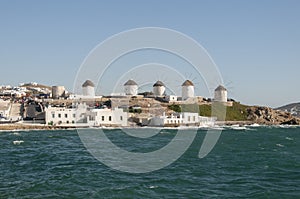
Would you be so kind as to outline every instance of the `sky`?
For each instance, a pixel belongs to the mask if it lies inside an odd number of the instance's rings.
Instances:
[[[228,0],[224,1],[214,0],[181,0],[154,0],[148,1],[134,0],[104,1],[80,0],[74,1],[68,0],[34,1],[0,0],[0,85],[17,85],[24,82],[36,82],[48,85],[64,85],[67,89],[72,90],[76,75],[85,58],[97,45],[113,35],[133,28],[152,27],[161,27],[175,30],[187,35],[203,46],[216,64],[223,78],[229,97],[246,104],[253,105],[264,105],[274,107],[300,101],[300,93],[298,89],[300,81],[300,1],[296,0]],[[184,76],[193,78],[193,72],[188,70]],[[202,84],[199,79],[198,84]]]

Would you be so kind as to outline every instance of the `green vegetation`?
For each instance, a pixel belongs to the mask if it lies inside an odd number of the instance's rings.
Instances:
[[[169,105],[168,108],[168,109],[172,110],[176,112],[181,112],[181,106],[176,104],[171,104],[173,105]]]
[[[247,108],[250,106],[243,105],[239,103],[235,102],[234,102],[232,107],[226,107],[223,104],[215,104],[213,107],[214,109],[214,114],[212,115],[212,106],[204,104],[205,105],[199,105],[199,113],[201,116],[212,117],[210,116],[218,117],[218,119],[221,119],[223,114],[222,114],[225,109],[226,108],[226,121],[246,121],[247,119]],[[194,111],[198,109],[193,104],[189,105],[179,105],[173,104],[168,106],[168,108],[176,112],[196,112]]]
[[[211,117],[211,105],[200,105],[199,108],[199,114],[202,116]]]
[[[131,106],[129,109],[130,114],[131,113],[138,113],[138,114],[142,113],[142,110],[140,109],[133,109]]]
[[[234,102],[232,107],[225,107],[223,104],[215,104],[214,107],[214,114],[213,116],[218,117],[219,120],[222,116],[222,113],[225,109],[226,108],[226,121],[246,121],[247,119],[247,110],[248,106],[240,104],[241,103]],[[199,107],[199,111],[200,115],[210,117],[212,116],[212,107],[211,105],[200,105]]]
[[[243,105],[239,103],[234,102],[232,107],[227,107],[226,116],[226,121],[246,121],[247,119],[247,108],[249,108],[249,106]]]

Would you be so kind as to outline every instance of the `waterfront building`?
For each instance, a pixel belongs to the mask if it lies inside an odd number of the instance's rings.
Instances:
[[[109,108],[101,109],[96,109],[88,107],[85,103],[80,103],[71,108],[65,107],[49,107],[45,108],[45,118],[46,124],[50,125],[63,126],[85,127],[88,126],[127,126],[127,122],[128,118],[127,113],[122,110],[124,109],[107,109]]]
[[[10,101],[4,101],[0,99],[0,122],[1,120],[1,119],[5,119],[9,118],[11,109],[11,105]]]
[[[185,112],[181,113],[175,113],[168,116],[167,116],[164,112],[162,116],[156,116],[151,118],[149,122],[149,126],[213,126],[215,121],[216,121],[216,118],[211,117],[207,117],[199,116],[199,114],[197,113],[188,112]]]

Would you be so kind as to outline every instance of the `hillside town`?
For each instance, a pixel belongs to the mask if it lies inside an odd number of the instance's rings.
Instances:
[[[158,81],[153,84],[153,90],[148,92],[139,93],[139,85],[131,79],[124,83],[124,93],[107,96],[97,96],[95,93],[95,86],[93,82],[88,80],[82,83],[82,93],[71,93],[66,90],[64,86],[47,86],[39,84],[35,82],[27,83],[21,83],[18,87],[6,86],[0,86],[0,123],[20,123],[30,125],[39,125],[59,127],[123,127],[146,126],[176,127],[181,126],[213,126],[217,118],[201,116],[197,107],[200,104],[211,104],[213,100],[219,102],[227,106],[232,106],[233,101],[228,101],[227,96],[227,90],[223,85],[218,86],[215,90],[213,99],[209,99],[199,96],[195,96],[195,90],[193,82],[189,80],[184,81],[181,85],[181,96],[169,95],[166,94],[166,86],[162,81]],[[197,104],[195,109],[177,111],[169,107],[179,107],[188,104]]]

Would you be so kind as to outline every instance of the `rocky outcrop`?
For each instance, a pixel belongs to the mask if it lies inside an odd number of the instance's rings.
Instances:
[[[247,110],[248,117],[247,119],[255,122],[255,123],[271,125],[272,124],[278,125],[282,124],[293,125],[300,125],[300,118],[298,118],[292,115],[291,113],[278,110],[274,110],[268,107],[264,107],[252,106],[254,107],[249,107]]]

